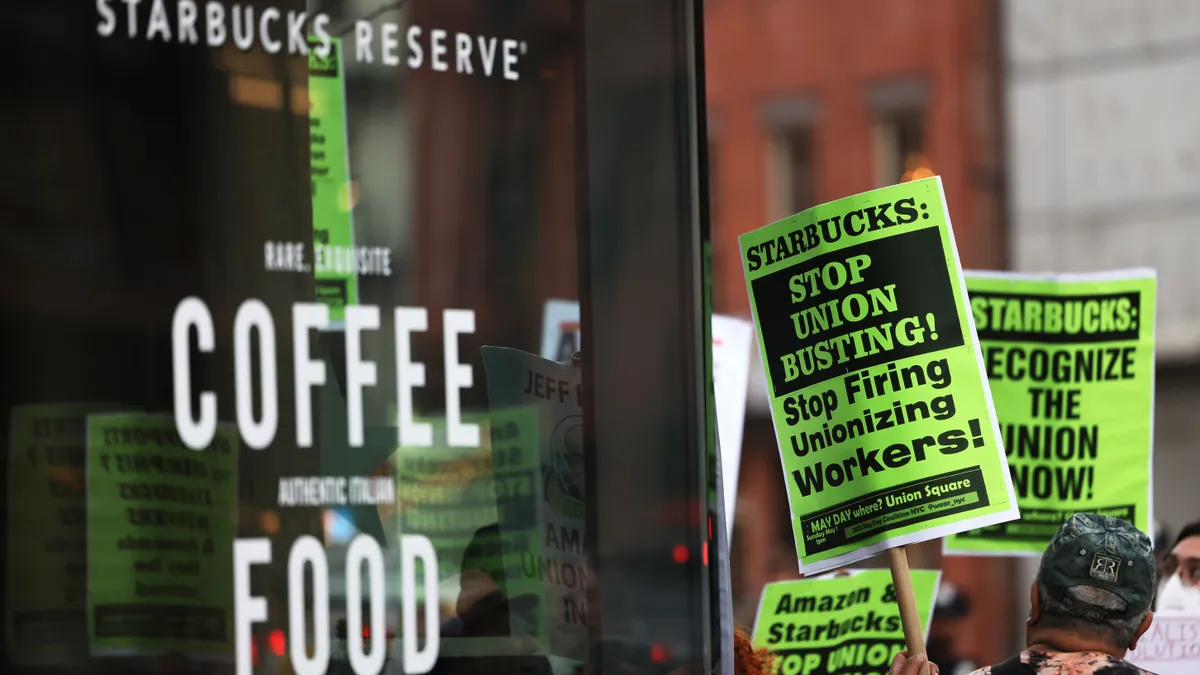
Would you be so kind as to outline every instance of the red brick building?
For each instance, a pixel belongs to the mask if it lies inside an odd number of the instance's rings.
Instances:
[[[931,171],[942,177],[964,268],[1002,268],[1006,265],[1002,181],[1002,112],[998,8],[995,0],[964,2],[957,0],[707,0],[706,29],[716,312],[749,314],[736,243],[737,235],[816,204],[902,180],[913,171]],[[744,448],[733,559],[741,599],[739,618],[749,620],[763,582],[795,574],[778,456],[766,411],[750,411]],[[1021,592],[1012,585],[1013,565],[1001,559],[941,558],[939,545],[926,545],[911,553],[914,566],[944,567],[945,577],[968,595],[974,609],[954,627],[956,650],[983,663],[997,660],[1012,647],[1012,620]]]

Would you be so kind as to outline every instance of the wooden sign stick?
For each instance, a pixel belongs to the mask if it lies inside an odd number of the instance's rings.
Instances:
[[[924,638],[916,601],[905,547],[896,547],[888,550],[890,569],[908,653],[910,657],[926,653]],[[928,661],[919,670],[920,675],[930,675]]]

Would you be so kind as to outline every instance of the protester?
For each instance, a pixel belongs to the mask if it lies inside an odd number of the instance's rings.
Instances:
[[[1185,614],[1200,615],[1200,521],[1196,521],[1183,528],[1165,559],[1163,567],[1163,577],[1165,581],[1161,589],[1157,610],[1161,614]]]
[[[739,628],[734,630],[734,675],[770,675],[773,671],[774,656],[770,651],[764,648],[755,647],[748,632]]]
[[[1058,531],[1043,554],[1036,581],[1031,588],[1031,608],[1027,623],[1026,650],[1001,664],[976,671],[975,675],[1153,675],[1123,660],[1150,626],[1154,615],[1150,610],[1156,583],[1156,565],[1149,537],[1123,520],[1094,514],[1075,514]]]
[[[900,652],[895,657],[889,675],[919,675],[921,667],[926,663],[927,659],[926,654],[919,654],[910,658],[907,652]],[[939,668],[935,663],[929,662],[929,675],[939,675]]]

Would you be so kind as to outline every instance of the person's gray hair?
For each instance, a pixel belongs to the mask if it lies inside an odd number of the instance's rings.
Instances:
[[[1079,616],[1048,594],[1040,581],[1038,585],[1040,625],[1071,630],[1093,637],[1102,639],[1119,649],[1127,649],[1148,612],[1144,612],[1129,619],[1110,619],[1103,623],[1093,622]],[[1068,589],[1067,593],[1072,599],[1101,609],[1120,612],[1126,609],[1126,601],[1114,592],[1092,586],[1075,586]]]

